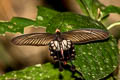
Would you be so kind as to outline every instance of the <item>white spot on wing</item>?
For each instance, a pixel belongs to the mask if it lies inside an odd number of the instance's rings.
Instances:
[[[54,50],[59,51],[60,51],[60,45],[58,41],[51,41],[51,45]]]
[[[71,48],[70,44],[69,46],[68,44],[68,48]]]
[[[63,50],[69,50],[67,49],[71,48],[71,44],[70,40],[63,40],[62,42],[62,46]],[[68,45],[68,43],[69,43],[69,44]]]
[[[71,42],[68,42],[68,44],[71,44]]]
[[[50,42],[53,43],[53,41]]]
[[[73,49],[72,51],[74,52],[76,50]]]
[[[66,48],[67,44],[67,42],[68,41],[64,40],[62,41],[62,45],[61,45],[63,49],[63,50],[67,50],[67,46]]]
[[[62,44],[67,45],[67,41],[65,39],[64,41],[63,39]]]
[[[72,44],[70,40],[63,40],[60,45],[60,41],[59,43],[57,40],[49,42],[52,43],[49,45],[51,45],[53,50],[58,51],[60,51],[62,47],[63,50],[67,50],[70,49]]]
[[[52,50],[51,53],[52,54],[53,54]]]
[[[54,46],[54,44],[51,44],[51,46]]]
[[[57,47],[59,45],[58,41],[54,41],[55,46]]]
[[[53,49],[55,50],[56,48],[54,45]]]

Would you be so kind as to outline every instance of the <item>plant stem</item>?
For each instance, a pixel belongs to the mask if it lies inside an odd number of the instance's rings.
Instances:
[[[120,22],[115,22],[117,23],[114,23],[108,26],[107,29],[109,30],[114,27],[118,25],[120,25]]]
[[[80,0],[80,1],[83,5],[84,6],[86,11],[89,17],[90,16],[91,18],[89,11],[89,10],[86,3],[85,4],[84,0]]]

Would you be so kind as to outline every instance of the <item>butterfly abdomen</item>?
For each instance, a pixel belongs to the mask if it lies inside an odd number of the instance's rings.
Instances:
[[[64,61],[70,60],[70,58],[73,59],[75,58],[74,43],[73,45],[72,42],[69,40],[64,40],[60,41],[54,40],[50,42],[49,47],[51,56],[53,56],[54,60],[57,61],[59,60]]]

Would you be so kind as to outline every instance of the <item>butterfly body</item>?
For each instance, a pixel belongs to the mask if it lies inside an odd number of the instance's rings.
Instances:
[[[52,58],[56,61],[58,61],[59,60],[64,62],[64,64],[66,64],[68,60],[73,59],[75,59],[75,53],[74,55],[75,52],[74,47],[74,43],[73,45],[71,40],[67,40],[63,38],[62,37],[61,32],[58,30],[56,30],[56,35],[55,33],[56,37],[54,41],[53,39],[49,44],[50,55],[54,57]]]
[[[91,42],[96,41],[104,40],[109,38],[109,33],[106,31],[100,29],[96,29],[86,28],[85,29],[71,30],[73,31],[63,32],[61,33],[59,29],[56,29],[56,33],[55,34],[47,33],[35,33],[27,34],[19,36],[16,37],[12,39],[12,43],[14,43],[16,45],[20,45],[20,46],[24,45],[37,46],[47,46],[47,45],[49,46],[50,54],[50,55],[54,57],[53,58],[55,61],[56,62],[58,61],[59,62],[59,66],[60,72],[62,68],[61,63],[62,63],[66,64],[68,60],[71,62],[72,66],[73,69],[74,67],[72,63],[72,60],[75,59],[75,55],[74,44],[79,44]]]
[[[60,41],[54,40],[52,41],[51,41],[49,45],[50,55],[54,57],[52,58],[56,61],[60,60],[61,61],[66,62],[71,59],[73,59],[71,60],[75,59],[75,55],[74,44],[71,44],[73,43],[69,40],[64,40]]]

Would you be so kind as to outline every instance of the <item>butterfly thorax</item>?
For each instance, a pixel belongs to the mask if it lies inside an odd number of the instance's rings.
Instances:
[[[60,42],[64,39],[61,37],[61,32],[56,32],[55,36],[56,35],[55,41],[56,40]]]
[[[56,40],[51,41],[49,45],[50,53],[51,51],[51,57],[52,55],[55,61],[60,61],[58,60],[62,61],[66,61],[72,59],[74,59],[75,55],[74,52],[75,54],[74,50],[74,46],[70,40],[67,40],[63,39],[62,41],[62,39],[58,41],[58,40],[54,39]],[[57,38],[59,39],[59,37]]]

